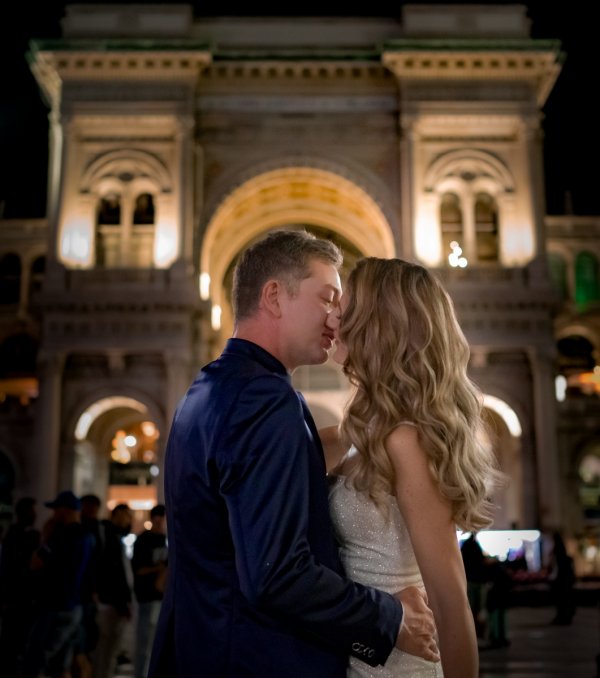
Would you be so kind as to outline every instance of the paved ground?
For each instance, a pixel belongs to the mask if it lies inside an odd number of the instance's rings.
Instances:
[[[600,678],[596,665],[596,658],[600,653],[600,612],[598,607],[580,607],[571,626],[553,626],[549,623],[553,616],[553,609],[549,607],[517,607],[509,609],[507,617],[508,635],[511,642],[510,647],[499,649],[480,649],[480,678]],[[123,664],[114,678],[131,678],[133,673],[131,664]]]
[[[578,608],[572,626],[553,626],[549,623],[553,616],[553,609],[549,607],[519,607],[508,610],[508,633],[511,643],[509,647],[500,649],[482,649],[480,653],[480,678],[496,678],[500,677],[521,678],[600,678],[596,665],[596,658],[600,651],[600,610],[595,607]]]

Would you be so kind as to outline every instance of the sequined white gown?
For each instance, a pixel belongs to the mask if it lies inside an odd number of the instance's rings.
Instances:
[[[340,554],[348,577],[358,582],[393,594],[410,585],[423,586],[422,580],[406,526],[393,496],[389,497],[390,515],[389,522],[372,502],[364,494],[357,492],[343,476],[331,476],[329,500],[332,519],[340,547]],[[439,678],[443,676],[440,663],[432,663],[394,649],[384,666],[372,667],[352,656],[347,674],[347,678]]]

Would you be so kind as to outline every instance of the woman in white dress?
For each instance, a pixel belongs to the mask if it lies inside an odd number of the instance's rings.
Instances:
[[[442,666],[395,650],[383,667],[373,668],[352,658],[347,676],[403,678],[417,677],[476,678],[478,674],[477,639],[466,593],[465,575],[455,528],[478,530],[490,524],[489,491],[501,475],[495,470],[492,454],[479,442],[481,399],[466,373],[470,350],[454,314],[452,302],[437,279],[423,267],[397,259],[388,260],[372,258],[359,261],[349,278],[341,306],[341,318],[334,359],[341,364],[354,389],[340,426],[321,430],[331,484],[330,507],[348,577],[392,593],[411,585],[424,585],[436,622]]]

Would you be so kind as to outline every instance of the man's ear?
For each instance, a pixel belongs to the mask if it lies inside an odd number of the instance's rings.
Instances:
[[[265,283],[262,289],[260,301],[260,306],[268,313],[274,317],[281,317],[280,297],[283,290],[282,285],[278,280],[270,280]]]

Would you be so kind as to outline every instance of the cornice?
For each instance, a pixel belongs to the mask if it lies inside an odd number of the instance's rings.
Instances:
[[[88,40],[66,41],[36,41],[30,44],[31,51],[28,55],[30,66],[41,87],[51,102],[58,103],[63,82],[78,81],[101,82],[111,81],[180,83],[195,84],[199,74],[210,62],[212,57],[205,44],[182,41],[94,41]]]
[[[600,237],[600,217],[596,216],[554,215],[547,215],[544,220],[548,243],[554,240],[571,239],[581,239],[597,241]]]
[[[559,42],[553,41],[515,40],[492,41],[440,40],[401,40],[386,43],[382,52],[382,61],[401,81],[428,80],[456,80],[487,81],[491,80],[528,81],[535,87],[538,106],[544,104],[561,70],[562,55]]]

